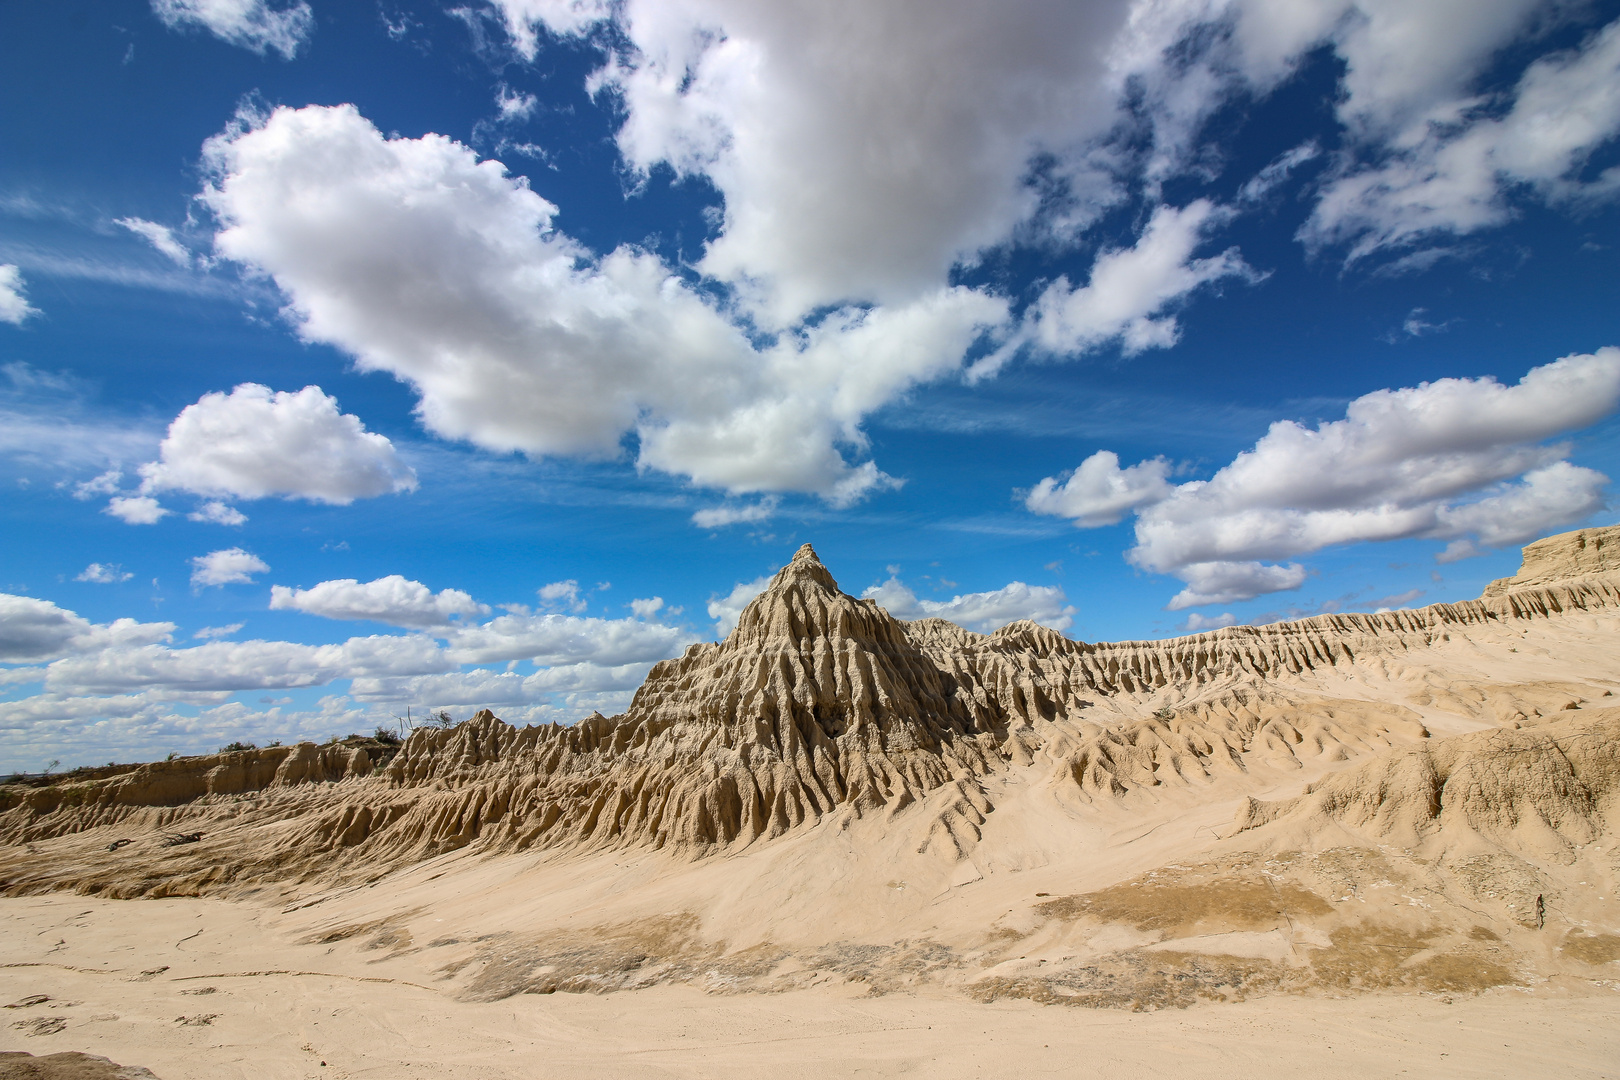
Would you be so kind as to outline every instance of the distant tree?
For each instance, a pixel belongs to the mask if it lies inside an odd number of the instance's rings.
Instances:
[[[428,722],[436,727],[448,729],[456,726],[457,722],[446,710],[440,710],[436,714],[432,714]]]
[[[221,747],[219,752],[223,753],[238,752],[256,750],[258,746],[250,742],[234,741]]]

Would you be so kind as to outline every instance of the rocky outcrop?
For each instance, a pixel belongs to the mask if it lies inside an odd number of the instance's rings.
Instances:
[[[20,1051],[0,1051],[0,1080],[159,1080],[156,1076],[144,1067],[134,1066],[121,1066],[107,1058],[85,1054],[77,1051],[66,1051],[43,1055],[39,1057]]]
[[[132,809],[156,807],[174,807],[217,796],[230,796],[315,782],[337,781],[371,774],[372,764],[365,750],[336,745],[303,744],[206,755],[145,764],[106,780],[57,784],[39,788],[0,787],[0,813],[9,819],[71,818],[79,829],[119,820]],[[25,830],[17,838],[30,839]]]
[[[1516,576],[1492,581],[1484,591],[1484,598],[1496,597],[1513,590],[1544,585],[1579,577],[1620,572],[1620,525],[1578,530],[1544,538],[1524,547],[1521,568]]]
[[[439,783],[448,790],[425,799],[408,814],[399,831],[425,851],[457,846],[485,834],[494,847],[635,843],[698,850],[776,836],[840,807],[858,814],[898,809],[961,777],[970,782],[1001,763],[996,733],[1006,720],[930,659],[899,622],[873,603],[844,595],[807,544],[742,614],[736,629],[723,643],[691,646],[682,657],[655,665],[625,714],[611,719],[595,715],[572,727],[511,728],[487,713],[452,731],[417,731],[385,772],[398,790]]]

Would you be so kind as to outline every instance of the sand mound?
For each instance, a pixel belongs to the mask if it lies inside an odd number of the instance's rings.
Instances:
[[[1475,838],[1517,854],[1564,861],[1614,828],[1609,817],[1620,805],[1620,707],[1516,729],[1487,731],[1442,740],[1380,758],[1328,778],[1294,799],[1267,803],[1250,800],[1237,819],[1241,830],[1281,821],[1316,829],[1331,823],[1372,839],[1417,849],[1436,836],[1453,845]]]

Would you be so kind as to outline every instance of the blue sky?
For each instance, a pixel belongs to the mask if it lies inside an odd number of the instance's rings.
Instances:
[[[937,614],[982,631],[1028,616],[1085,641],[1164,637],[1223,625],[1473,598],[1537,535],[1616,520],[1611,479],[1619,472],[1620,4],[1524,0],[1123,0],[1094,3],[766,4],[705,0],[469,0],[463,3],[129,0],[0,7],[0,552],[0,770],[41,768],[364,731],[400,713],[489,707],[518,724],[621,711],[651,663],[715,636],[799,543],[813,542],[842,585],[909,619]]]

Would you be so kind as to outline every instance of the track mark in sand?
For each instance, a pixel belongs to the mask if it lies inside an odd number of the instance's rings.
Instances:
[[[91,974],[114,975],[124,974],[127,969],[88,968],[71,965],[43,962],[11,962],[9,963],[0,963],[0,969],[46,967],[50,967],[64,970]]]
[[[1160,822],[1135,836],[1123,841],[1118,841],[1118,832],[1109,838],[1111,843],[1130,844],[1142,839],[1156,831],[1164,826],[1167,822]],[[1211,826],[1200,826],[1200,828],[1208,828]]]
[[[205,979],[244,978],[278,976],[303,977],[307,976],[322,977],[368,983],[403,985],[438,993],[437,989],[405,980],[377,977],[366,977],[322,972],[281,969],[227,973],[221,973],[180,977],[171,981],[187,981]]]
[[[27,1008],[50,1001],[51,999],[48,995],[40,994],[35,994],[24,997],[15,1002],[5,1005],[4,1008],[10,1009],[23,1008]]]

